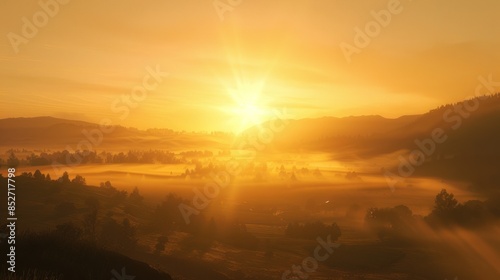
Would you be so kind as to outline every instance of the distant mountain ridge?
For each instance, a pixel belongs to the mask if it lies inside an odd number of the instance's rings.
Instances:
[[[289,120],[283,130],[273,133],[273,140],[266,146],[271,149],[287,151],[292,150],[314,150],[339,153],[342,149],[358,156],[374,156],[399,150],[415,148],[415,140],[428,138],[434,129],[441,128],[449,133],[450,139],[440,148],[449,153],[462,153],[465,146],[478,145],[495,153],[500,149],[493,142],[499,139],[498,124],[500,124],[500,95],[496,94],[479,99],[477,109],[464,117],[454,111],[461,103],[443,105],[424,114],[403,116],[393,119],[389,119],[379,116],[354,116],[341,118],[329,117]],[[29,147],[65,149],[67,145],[75,146],[81,141],[86,139],[82,131],[92,131],[99,128],[99,124],[49,117],[37,117],[33,118],[16,118],[0,119],[0,130],[2,134],[0,141],[0,147],[8,148],[15,147]],[[126,150],[147,148],[170,149],[194,148],[198,146],[226,149],[237,141],[226,135],[214,135],[175,133],[160,133],[116,126],[113,132],[103,135],[102,148],[124,146]],[[244,132],[240,140],[253,136],[258,139],[259,127],[252,127]],[[260,127],[269,127],[269,122],[265,122]],[[460,129],[452,129],[460,123]]]
[[[175,132],[163,134],[153,131],[148,131],[116,125],[112,132],[108,133],[102,129],[99,124],[81,121],[63,119],[44,116],[46,117],[20,118],[14,118],[0,119],[0,129],[1,133],[0,142],[0,147],[7,149],[13,148],[54,149],[63,150],[69,147],[75,150],[82,141],[87,141],[91,143],[93,149],[120,149],[121,146],[124,150],[144,149],[163,149],[167,150],[186,149],[193,149],[205,147],[226,147],[230,141],[225,135],[198,135],[195,137],[188,133]],[[83,144],[79,146],[86,148]]]
[[[468,181],[475,188],[482,190],[497,190],[500,182],[500,93],[462,102],[441,106],[422,115],[406,116],[396,119],[387,119],[377,116],[339,118],[325,118],[314,120],[304,120],[290,121],[283,131],[273,134],[273,141],[264,147],[268,151],[327,153],[331,154],[332,159],[342,161],[358,161],[395,153],[392,157],[396,160],[401,161],[398,155],[408,162],[410,153],[414,151],[424,156],[425,163],[415,168],[415,175],[430,176]],[[246,131],[246,135],[240,140],[259,139],[259,128],[255,127]],[[269,124],[264,124],[260,127],[269,128]],[[439,142],[435,140],[436,135],[440,135]],[[396,171],[397,167],[385,166]]]
[[[343,149],[347,149],[366,156],[392,152],[402,149],[414,149],[416,139],[428,138],[434,129],[440,128],[450,133],[450,143],[461,142],[455,136],[464,137],[473,133],[477,134],[476,140],[480,138],[485,139],[496,139],[500,134],[497,127],[500,123],[500,95],[496,94],[482,98],[475,98],[478,104],[476,110],[469,112],[462,110],[465,116],[461,115],[458,111],[462,103],[443,105],[424,114],[403,116],[395,119],[389,119],[378,116],[365,116],[338,118],[330,117],[311,119],[289,120],[283,131],[274,133],[273,140],[269,145],[272,149],[282,150],[295,149],[326,151],[337,152]],[[253,127],[245,131],[243,138],[258,138],[262,128],[270,128],[270,123],[264,123],[259,127]],[[459,126],[456,130],[452,127]]]
[[[79,126],[97,126],[97,124],[81,121],[64,119],[47,116],[42,116],[38,117],[33,117],[29,118],[25,117],[15,118],[10,118],[0,119],[0,129],[18,129],[41,128],[47,128],[54,125],[58,125],[65,124]]]

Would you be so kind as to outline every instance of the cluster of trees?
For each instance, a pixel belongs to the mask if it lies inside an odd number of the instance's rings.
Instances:
[[[113,186],[112,185],[110,181],[105,181],[107,182],[101,182],[100,184],[100,188],[110,195],[112,197],[113,201],[118,202],[123,201],[127,198],[128,194],[128,192],[124,190],[119,190]]]
[[[74,178],[70,178],[68,172],[64,172],[61,177],[60,177],[52,181],[50,174],[43,174],[38,168],[34,173],[30,172],[24,172],[18,176],[18,179],[23,181],[22,185],[31,185],[35,186],[39,189],[45,188],[48,193],[58,193],[65,187],[87,186],[86,179],[82,176],[77,174]],[[141,205],[144,199],[140,192],[138,187],[135,187],[130,194],[125,190],[119,190],[112,185],[110,181],[100,182],[100,188],[106,195],[110,197],[113,203],[128,202],[126,209],[125,209],[127,213],[132,214],[136,209],[132,206],[137,205]],[[56,213],[63,213],[70,214],[76,211],[74,204],[70,202],[60,202],[54,209]],[[100,202],[94,200],[85,202],[88,204],[98,205]],[[0,173],[0,179],[2,176]]]
[[[252,178],[257,181],[261,181],[265,180],[272,175],[276,175],[283,179],[289,179],[296,182],[298,176],[313,176],[319,178],[323,176],[319,169],[311,170],[305,167],[300,168],[294,167],[290,170],[288,172],[282,164],[280,168],[270,168],[266,162],[259,162],[249,161],[251,162],[242,163],[238,167],[240,176]],[[204,165],[199,159],[194,159],[189,163],[195,164],[195,168],[191,169],[186,169],[182,175],[183,177],[198,178],[207,178],[211,176],[211,174],[225,170],[225,165],[215,161],[211,161]]]
[[[36,232],[30,231],[18,231],[16,246],[16,255],[22,256],[22,266],[18,267],[18,275],[14,275],[7,270],[7,262],[0,263],[0,279],[70,279],[74,280],[95,279],[114,279],[110,272],[114,269],[120,271],[121,267],[126,267],[127,272],[133,271],[135,275],[139,275],[144,279],[173,280],[169,275],[151,267],[143,262],[136,261],[122,254],[108,250],[98,243],[86,241],[83,236],[82,229],[71,223],[66,223],[57,226],[56,230]],[[7,252],[10,245],[5,242],[0,242],[0,250]],[[133,279],[128,277],[122,279]]]
[[[111,249],[133,249],[137,247],[136,227],[132,225],[128,218],[124,218],[120,220],[113,218],[111,212],[101,219],[99,213],[100,209],[99,206],[92,206],[89,210],[83,217],[83,221],[81,226],[76,225],[72,222],[63,223],[57,226],[55,232],[64,239],[79,240],[97,244],[103,247]]]
[[[23,172],[19,177],[23,179],[32,180],[37,183],[40,183],[44,181],[56,183],[59,186],[87,186],[86,179],[82,176],[77,174],[74,178],[71,179],[68,172],[64,172],[61,177],[57,178],[56,180],[52,180],[50,174],[43,174],[38,168],[34,173],[30,172]],[[143,197],[140,193],[138,187],[135,187],[129,196],[127,191],[123,190],[119,190],[112,185],[110,181],[100,182],[100,188],[110,193],[117,198],[129,198],[131,202],[139,203],[143,201]]]
[[[369,208],[365,217],[365,221],[369,228],[375,232],[381,241],[400,241],[412,235],[413,230],[412,226],[415,218],[411,210],[406,206],[401,205],[391,208]]]
[[[251,248],[258,245],[258,239],[248,231],[245,225],[236,221],[226,221],[222,220],[216,221],[215,218],[208,218],[201,214],[196,216],[192,216],[189,224],[186,224],[178,208],[181,203],[190,204],[188,201],[174,194],[170,193],[165,198],[155,209],[150,220],[151,224],[150,226],[161,232],[183,231],[190,234],[190,238],[186,239],[183,245],[187,248],[196,249],[209,249],[213,241],[217,241],[243,248]]]
[[[114,187],[110,181],[100,182],[98,189],[101,195],[88,197],[84,202],[85,208],[81,208],[75,201],[60,201],[55,197],[51,199],[55,201],[54,211],[58,218],[70,215],[75,215],[85,209],[81,224],[67,223],[59,225],[56,229],[56,233],[69,239],[86,241],[94,243],[113,249],[133,249],[137,246],[136,229],[128,218],[117,219],[113,213],[102,214],[101,201],[98,197],[108,197],[105,202],[113,207],[123,206],[125,213],[134,215],[138,213],[150,221],[150,228],[161,233],[154,248],[155,252],[159,253],[165,250],[168,239],[167,234],[172,231],[181,231],[191,234],[187,240],[188,246],[198,249],[209,249],[213,241],[218,241],[244,248],[253,248],[258,245],[258,239],[247,231],[245,224],[221,221],[218,225],[213,218],[209,220],[200,215],[193,219],[190,224],[186,224],[178,208],[180,203],[189,203],[188,201],[174,194],[170,194],[153,210],[152,217],[144,207],[144,199],[137,187],[129,194],[124,190],[120,190]],[[33,173],[24,173],[19,176],[19,180],[25,180],[24,185],[38,188],[51,187],[56,187],[60,190],[72,186],[83,186],[87,183],[84,177],[77,175],[72,179],[66,171],[59,179],[52,180],[46,175],[37,170]],[[132,211],[139,209],[136,213]]]
[[[181,203],[188,204],[190,203],[181,197],[171,193],[169,193],[163,200],[159,205],[157,205],[153,212],[152,218],[151,220],[152,222],[151,226],[159,230],[168,232],[175,230],[182,229],[185,224],[185,222],[178,207]]]
[[[151,164],[155,163],[168,164],[173,164],[182,163],[183,161],[177,157],[174,153],[166,151],[154,150],[147,151],[130,151],[126,153],[121,152],[117,154],[114,154],[103,152],[98,155],[103,159],[103,163],[136,163]]]
[[[354,171],[350,171],[352,172],[347,172],[345,176],[346,179],[349,180],[356,181],[360,181],[362,180],[358,173]]]
[[[62,176],[55,180],[52,180],[50,174],[44,174],[39,170],[37,169],[34,173],[30,172],[25,172],[21,173],[20,177],[23,179],[32,180],[37,182],[41,182],[45,181],[50,182],[54,182],[59,183],[59,184],[64,186],[69,185],[82,185],[82,186],[86,185],[86,179],[82,176],[77,174],[73,179],[70,179],[68,172],[64,172]]]
[[[37,169],[34,173],[28,172],[23,172],[21,175],[28,178],[32,178],[38,181],[42,181],[47,180],[45,181],[50,181],[52,180],[50,174],[45,174],[41,173],[41,171]]]
[[[193,159],[190,163],[195,164],[195,168],[191,169],[186,169],[184,173],[182,175],[183,177],[196,178],[209,178],[215,174],[216,174],[222,171],[226,168],[224,164],[213,161],[208,162],[204,167],[203,163],[199,160],[197,159]]]
[[[478,97],[474,97],[469,100],[475,100],[484,104],[498,102],[500,102],[500,93],[494,93],[496,94],[492,94]],[[429,110],[429,114],[430,113],[438,112],[441,116],[443,114],[441,113],[447,109],[452,109],[458,105],[462,104],[464,102],[460,102],[452,103],[444,105],[442,105],[434,109]]]
[[[137,247],[136,228],[130,222],[128,218],[123,218],[121,222],[116,220],[110,216],[106,216],[101,223],[101,229],[98,241],[104,245],[112,248],[125,249],[131,249]]]
[[[317,168],[311,172],[308,168],[304,167],[303,167],[299,169],[295,167],[294,165],[289,173],[282,164],[279,169],[276,171],[279,171],[278,176],[282,179],[292,179],[290,180],[295,181],[297,180],[297,176],[306,176],[311,175],[317,178],[322,178],[323,176],[320,170]]]
[[[80,164],[99,164],[108,163],[106,164],[129,163],[154,164],[154,163],[169,164],[192,163],[197,163],[198,159],[207,158],[211,158],[215,155],[210,151],[189,151],[181,152],[177,155],[171,152],[159,150],[151,150],[143,151],[131,150],[127,152],[113,153],[103,151],[99,153],[95,151],[83,150],[85,151],[75,151],[71,152],[67,150],[51,152],[41,152],[37,154],[33,153],[24,158],[18,158],[15,153],[11,148],[8,158],[4,160],[0,158],[0,165],[6,165],[10,167],[16,167],[20,165],[41,166],[49,165],[56,163],[76,162]],[[220,155],[227,155],[227,151],[221,151]]]
[[[256,248],[259,244],[259,239],[247,230],[246,224],[240,223],[237,221],[233,221],[226,224],[225,227],[217,227],[214,221],[215,229],[215,238],[219,241],[223,242],[239,247],[249,249]]]
[[[444,226],[458,226],[470,228],[488,225],[491,221],[500,219],[500,195],[494,196],[485,201],[474,200],[470,200],[462,204],[457,201],[452,193],[448,193],[444,188],[435,198],[435,205],[433,211],[425,219],[430,225],[435,227]]]
[[[390,208],[369,208],[365,217],[365,223],[371,230],[375,232],[381,241],[401,241],[410,239],[418,234],[418,229],[415,227],[416,221],[422,221],[433,227],[444,227],[457,226],[467,228],[476,228],[489,225],[493,221],[498,221],[500,218],[500,195],[495,196],[485,201],[474,200],[470,200],[462,204],[457,201],[452,193],[448,193],[444,188],[436,195],[433,210],[428,216],[422,217],[414,215],[410,209],[406,206],[402,205]]]
[[[269,175],[271,171],[266,162],[254,162],[252,161],[248,163],[243,165],[241,171],[241,175],[244,176],[252,177],[257,181],[261,181],[266,179]]]
[[[63,185],[67,185],[71,184],[75,185],[79,185],[83,186],[86,185],[86,179],[80,175],[76,175],[75,178],[71,179],[70,180],[68,172],[64,172],[62,176],[56,180]],[[36,171],[35,172],[36,174]]]
[[[134,163],[151,164],[155,163],[172,164],[185,163],[186,161],[181,157],[176,156],[175,154],[171,152],[158,150],[121,152],[113,154],[105,151],[98,153],[95,151],[77,151],[71,152],[66,150],[49,153],[45,152],[38,154],[33,153],[25,158],[18,158],[13,151],[11,151],[7,160],[6,161],[0,160],[0,164],[4,164],[10,167],[16,167],[20,165],[41,166],[57,163],[76,162],[80,164],[99,164],[106,163],[110,164],[115,163]]]
[[[305,224],[295,223],[289,223],[285,231],[285,235],[289,237],[309,239],[316,239],[319,235],[320,237],[331,236],[331,240],[337,240],[341,235],[341,231],[339,227],[336,223],[332,223],[331,225],[327,225],[321,222],[317,221],[316,222],[304,223]]]
[[[213,242],[217,241],[237,247],[248,249],[255,249],[259,244],[259,239],[249,232],[245,224],[235,220],[222,220],[216,221],[213,217],[209,219],[203,215],[199,215],[190,221],[192,222],[184,228],[185,231],[191,234],[191,238],[185,240],[184,245],[185,247],[189,247],[197,249],[206,249],[210,248]]]
[[[109,181],[102,184],[104,189],[100,189],[101,194],[88,197],[84,202],[85,207],[81,209],[78,202],[65,200],[64,198],[57,195],[65,184],[73,185],[78,184],[84,186],[81,182],[85,182],[84,178],[80,176],[76,176],[73,180],[69,180],[69,175],[66,173],[57,180],[47,180],[47,177],[38,170],[32,175],[23,174],[16,178],[25,186],[31,186],[41,191],[46,195],[51,195],[51,201],[55,202],[54,209],[55,215],[59,218],[77,214],[84,211],[82,222],[79,226],[71,222],[58,225],[55,230],[54,233],[62,239],[74,241],[83,241],[98,244],[101,246],[116,249],[130,249],[135,247],[137,243],[136,230],[129,219],[125,218],[117,219],[113,218],[113,214],[110,212],[104,216],[100,215],[101,209],[100,197],[107,197],[112,198],[104,201],[113,203],[115,195],[119,193],[120,197],[124,199],[128,197],[127,204],[143,201],[143,198],[140,194],[137,188],[128,196],[126,191],[119,191],[111,185]],[[57,192],[51,192],[54,188]]]
[[[181,152],[178,154],[184,158],[211,158],[214,156],[213,152],[209,151],[198,151],[195,150],[191,151],[187,151]]]

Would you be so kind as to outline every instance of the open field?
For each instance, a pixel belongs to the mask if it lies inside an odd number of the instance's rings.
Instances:
[[[380,208],[407,205],[415,215],[426,216],[432,211],[436,194],[444,188],[453,193],[459,201],[484,199],[483,195],[467,190],[467,184],[431,178],[408,178],[404,185],[399,185],[392,192],[382,175],[374,173],[360,173],[355,180],[345,177],[352,169],[322,162],[316,164],[307,160],[309,169],[321,171],[321,176],[313,176],[308,173],[297,173],[296,180],[280,178],[278,172],[281,162],[267,162],[269,171],[266,179],[256,180],[247,176],[236,177],[228,187],[221,188],[220,192],[201,213],[207,217],[214,217],[218,220],[235,220],[245,225],[247,230],[260,241],[253,249],[237,247],[218,241],[212,242],[209,248],[201,250],[185,247],[190,234],[168,230],[169,242],[167,248],[160,257],[143,252],[153,251],[156,238],[160,232],[150,229],[148,215],[170,193],[174,193],[190,201],[195,197],[195,189],[202,191],[210,179],[192,179],[178,177],[186,170],[194,167],[186,164],[171,165],[117,164],[81,165],[72,167],[70,176],[80,174],[87,180],[88,187],[68,186],[55,193],[46,193],[35,186],[25,187],[19,185],[19,216],[23,218],[19,225],[19,229],[46,230],[68,221],[81,223],[88,208],[85,201],[89,197],[98,197],[103,213],[110,212],[116,220],[127,218],[136,226],[138,243],[147,251],[139,252],[127,252],[138,259],[157,265],[178,279],[198,279],[202,276],[189,270],[193,266],[205,267],[209,279],[281,279],[281,274],[295,264],[299,264],[311,253],[317,242],[286,237],[285,232],[288,222],[320,221],[328,224],[334,222],[341,228],[342,234],[337,242],[343,247],[327,261],[321,264],[311,275],[314,279],[443,279],[452,275],[447,273],[469,273],[466,267],[473,265],[490,250],[500,246],[495,236],[500,230],[500,225],[477,232],[463,230],[435,232],[423,224],[419,226],[426,235],[420,237],[423,247],[380,244],[376,235],[367,230],[364,220],[368,208],[376,207]],[[128,212],[127,207],[117,203],[96,186],[108,179],[116,189],[131,192],[137,186],[145,201],[139,212]],[[50,166],[35,167],[19,167],[18,172],[33,172],[38,169],[43,173],[50,173],[52,178],[58,176]],[[62,202],[74,203],[75,209],[70,213],[57,213],[56,206]],[[473,248],[469,242],[481,243],[483,247]],[[471,249],[476,256],[462,258]],[[286,170],[291,170],[293,165],[283,165]],[[367,259],[358,257],[364,254],[371,257]],[[457,268],[457,262],[463,263],[464,267]],[[439,244],[439,249],[428,244]],[[454,255],[442,256],[446,252]]]

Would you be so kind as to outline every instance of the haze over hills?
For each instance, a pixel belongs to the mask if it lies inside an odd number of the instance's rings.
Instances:
[[[433,130],[440,128],[450,134],[449,148],[445,149],[450,153],[459,153],[461,143],[469,145],[476,141],[483,141],[481,147],[487,146],[496,149],[496,145],[491,145],[500,135],[496,128],[500,115],[500,94],[480,98],[476,98],[469,103],[476,103],[474,110],[468,111],[461,103],[443,105],[424,114],[418,115],[403,116],[395,119],[389,119],[378,116],[361,116],[340,118],[328,117],[316,119],[289,120],[282,132],[275,133],[271,146],[276,149],[314,149],[326,151],[337,152],[339,148],[348,148],[355,149],[356,154],[367,156],[396,151],[400,149],[413,149],[415,145],[414,140],[430,137]],[[254,134],[257,138],[260,130],[270,128],[272,122],[267,122],[258,127],[252,127],[244,133],[250,137]]]
[[[388,119],[378,116],[369,116],[338,118],[307,119],[290,121],[282,133],[274,133],[272,142],[265,149],[277,151],[305,151],[330,153],[333,159],[342,161],[363,160],[396,153],[393,158],[403,165],[408,164],[412,152],[419,154],[424,163],[415,168],[415,175],[434,176],[471,182],[472,186],[481,190],[495,188],[500,181],[500,164],[497,160],[500,156],[500,132],[498,128],[500,121],[500,93],[453,104],[444,105],[420,115],[405,116],[395,119]],[[259,137],[259,131],[270,128],[271,124],[267,123],[247,130],[245,139],[254,139]],[[419,161],[418,157],[411,160]]]
[[[247,218],[246,223],[255,225],[255,221],[272,224],[276,222],[274,212],[253,212],[267,202],[263,197],[280,198],[284,200],[283,205],[290,205],[289,195],[297,195],[296,205],[281,206],[291,218],[300,217],[305,198],[309,199],[311,207],[325,207],[325,199],[335,199],[338,207],[351,207],[339,203],[364,203],[368,206],[382,195],[392,204],[396,201],[420,210],[430,205],[413,205],[423,190],[433,192],[451,180],[462,183],[454,189],[487,197],[497,197],[500,180],[500,146],[500,133],[497,128],[500,121],[500,94],[463,102],[445,105],[420,115],[403,116],[395,119],[389,119],[378,116],[362,116],[341,118],[329,117],[293,120],[272,120],[247,130],[235,140],[233,134],[217,133],[188,133],[162,129],[141,130],[116,126],[111,133],[97,124],[49,117],[0,119],[0,129],[3,133],[0,144],[4,151],[13,148],[65,150],[68,146],[74,150],[82,140],[91,141],[99,138],[100,143],[90,147],[97,150],[118,151],[160,149],[171,151],[197,149],[218,149],[239,148],[256,150],[262,157],[254,160],[256,168],[246,178],[239,182],[240,199],[244,199],[235,213]],[[149,175],[152,169],[169,167],[139,163],[129,163],[112,166],[121,172],[103,170],[109,167],[100,163],[82,164],[80,171],[89,168],[84,175],[88,178],[110,179],[119,186],[128,181],[141,182],[141,190],[149,190],[149,196],[161,197],[155,192],[177,190],[200,183],[198,175],[222,168],[227,153],[221,157],[208,157],[203,161],[180,164],[182,171],[193,164],[189,179],[179,176],[171,181]],[[312,155],[304,161],[313,161],[316,153],[327,155],[334,162],[341,162],[350,167],[360,162],[377,167],[370,172],[332,171],[325,168],[318,177],[294,177],[295,163],[286,163],[287,168],[280,172],[275,186],[261,179],[261,166],[267,166],[266,160],[276,155],[278,159],[269,163],[269,172],[276,172],[287,154]],[[116,216],[125,215],[131,218],[138,213],[157,213],[152,209],[136,212],[125,204],[120,208],[116,208],[116,189],[103,185],[98,188],[88,188],[94,191],[110,191],[109,209],[119,210]],[[406,188],[398,188],[398,197],[386,196],[389,192],[384,180],[386,176],[381,166],[401,178]],[[71,193],[77,188],[74,181],[68,179],[63,192],[69,192],[79,210],[87,211],[88,207],[81,201],[88,195]],[[497,205],[496,199],[484,204],[477,199],[466,202],[472,214],[489,205]],[[41,183],[37,181],[37,188],[25,188],[30,191],[52,194],[41,189],[42,184],[61,184],[62,180],[46,180]],[[48,204],[35,193],[37,207],[45,207],[48,214],[53,212],[54,203]],[[187,271],[196,265],[182,259],[170,258],[179,262],[166,270],[171,273],[178,264],[183,264]],[[226,278],[215,269],[209,279],[245,279],[238,275],[233,278]],[[39,166],[21,166],[19,170],[31,168],[52,170],[51,165],[43,164]],[[411,176],[403,176],[400,171],[402,163],[407,168],[413,168]],[[424,182],[425,187],[408,188],[411,180]],[[213,217],[219,219],[228,208],[220,208]],[[370,191],[366,191],[371,185],[384,183],[383,190],[377,187]],[[150,241],[160,233],[145,231]],[[25,180],[34,180],[35,176],[23,172]],[[366,253],[355,252],[352,258],[357,260]],[[124,201],[130,201],[133,196],[125,191]],[[168,206],[165,213],[181,213]],[[255,256],[255,251],[241,259],[245,266],[249,255]],[[144,268],[141,275],[158,272]],[[247,142],[246,146],[234,147],[238,141]],[[179,240],[179,235],[172,235],[172,245]],[[178,206],[178,201],[167,196],[167,200]],[[147,255],[140,261],[148,261],[155,258]],[[419,157],[412,156],[412,151],[419,151]],[[255,205],[246,206],[250,197]],[[344,225],[347,236],[352,229]],[[404,202],[400,202],[405,193],[409,195]],[[162,169],[159,174],[173,174]],[[144,265],[130,262],[130,267]],[[349,177],[350,173],[356,173],[361,175]],[[315,205],[314,196],[321,202]],[[134,172],[148,172],[147,176]],[[265,148],[256,149],[255,143]],[[290,208],[301,209],[293,213]],[[102,206],[105,200],[99,195]],[[261,219],[267,214],[270,220]],[[19,209],[31,209],[27,205]],[[212,269],[201,272],[206,275]],[[132,221],[140,222],[139,216]],[[354,220],[348,226],[356,225]],[[414,268],[413,262],[407,266]],[[348,219],[353,218],[341,213]],[[343,172],[346,176],[337,176]],[[256,192],[252,199],[251,192]],[[282,227],[281,221],[276,224]],[[422,163],[409,164],[417,161]]]
[[[4,149],[38,147],[42,146],[46,149],[55,149],[63,150],[69,147],[75,150],[80,142],[86,140],[92,144],[92,149],[123,150],[149,149],[180,150],[195,148],[225,148],[228,144],[228,134],[215,134],[176,132],[166,129],[159,129],[141,130],[120,126],[106,127],[99,124],[51,117],[36,117],[32,118],[14,118],[0,119],[0,129],[3,133],[0,144]],[[86,148],[83,144],[82,149]]]
[[[270,130],[271,122],[276,122],[280,129],[272,132],[272,140],[265,144],[267,148],[280,151],[313,150],[333,153],[342,158],[349,158],[349,154],[358,157],[370,157],[402,150],[411,150],[417,148],[415,141],[431,138],[434,129],[442,129],[446,139],[445,143],[440,143],[435,157],[441,154],[454,155],[482,156],[486,157],[500,153],[499,141],[500,135],[497,128],[500,121],[500,94],[474,99],[477,104],[475,110],[467,111],[462,103],[443,105],[424,114],[404,116],[394,119],[389,119],[378,116],[356,116],[341,118],[332,117],[292,120],[273,120],[248,129],[239,136],[239,141],[247,141],[253,137],[259,141],[259,132]],[[3,133],[0,146],[6,149],[16,147],[23,148],[43,144],[45,148],[65,149],[67,145],[74,147],[82,140],[92,138],[98,139],[99,131],[103,134],[102,142],[98,146],[103,149],[120,146],[127,150],[150,148],[174,150],[204,147],[214,149],[227,149],[235,142],[231,134],[219,133],[189,133],[158,129],[142,130],[115,125],[111,133],[98,124],[50,117],[37,117],[35,118],[16,118],[0,119],[0,129]]]

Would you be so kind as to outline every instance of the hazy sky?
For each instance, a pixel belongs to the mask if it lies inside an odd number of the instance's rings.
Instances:
[[[52,116],[96,122],[108,117],[116,124],[143,128],[166,127],[178,130],[235,130],[254,121],[265,120],[274,108],[286,108],[291,118],[379,114],[388,117],[424,112],[442,104],[460,100],[474,93],[478,76],[491,74],[500,82],[500,1],[440,0],[363,1],[345,0],[241,0],[222,0],[217,3],[237,3],[220,18],[212,0],[144,0],[140,1],[64,0],[69,3],[48,6],[54,11],[46,19],[38,1],[8,1],[0,2],[0,35],[0,90],[2,106],[0,117]],[[395,5],[397,12],[377,31],[373,13],[388,9],[388,5]],[[147,97],[139,102],[125,103],[133,90],[142,85],[144,79],[149,81]],[[355,44],[356,26],[363,30],[368,23],[372,33],[369,44],[361,47]],[[148,68],[170,73],[167,77],[160,77],[159,83],[148,78]],[[344,42],[359,49],[347,60],[339,44]],[[39,29],[35,32],[26,26],[35,21]],[[40,2],[59,3],[50,0]]]

